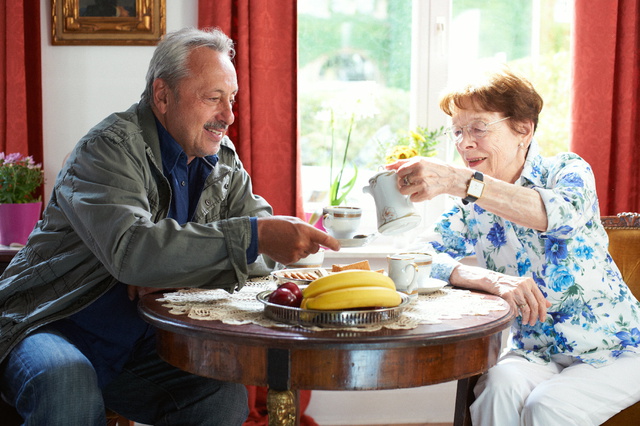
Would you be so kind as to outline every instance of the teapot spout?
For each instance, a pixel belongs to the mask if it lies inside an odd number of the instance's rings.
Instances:
[[[369,185],[362,188],[363,193],[367,193],[372,194],[371,189],[371,188]]]

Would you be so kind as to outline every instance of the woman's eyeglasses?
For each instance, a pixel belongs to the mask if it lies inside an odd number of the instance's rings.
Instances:
[[[492,125],[506,120],[511,117],[507,117],[488,123],[480,120],[476,120],[472,122],[465,126],[452,126],[445,131],[449,138],[453,143],[458,144],[463,138],[465,128],[469,132],[470,136],[475,139],[480,139],[484,137],[488,132],[488,127]]]

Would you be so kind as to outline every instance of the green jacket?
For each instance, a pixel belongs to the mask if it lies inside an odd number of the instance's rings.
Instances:
[[[192,222],[182,225],[167,217],[171,195],[170,185],[163,175],[159,142],[153,113],[149,107],[135,104],[127,112],[112,114],[91,130],[76,146],[57,177],[51,198],[40,221],[32,233],[25,248],[20,251],[0,278],[0,361],[28,333],[41,326],[81,310],[118,282],[131,285],[165,288],[186,287],[240,289],[250,275],[266,275],[275,264],[261,255],[253,265],[247,265],[246,252],[251,240],[250,217],[272,215],[272,209],[265,200],[253,194],[251,181],[230,141],[226,137],[218,154],[219,162],[207,179]]]

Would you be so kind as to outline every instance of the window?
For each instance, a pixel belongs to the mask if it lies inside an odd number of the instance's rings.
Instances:
[[[365,214],[375,210],[372,197],[361,190],[383,162],[386,152],[400,134],[420,126],[433,130],[447,124],[447,118],[437,106],[439,92],[449,82],[467,77],[467,73],[485,65],[505,62],[529,76],[545,100],[537,137],[546,155],[566,150],[568,145],[569,58],[571,1],[564,0],[298,0],[299,56],[299,118],[303,168],[302,173],[305,207],[310,212],[328,204],[327,192],[340,171],[343,157],[347,163],[340,183],[345,184],[357,173],[357,182],[343,204],[354,204],[364,207],[363,232],[375,232],[375,214]],[[454,149],[443,139],[438,148],[438,157],[454,162]],[[441,200],[434,212],[423,224],[438,216],[444,205]],[[344,158],[348,138],[349,148]]]
[[[540,142],[542,154],[547,156],[566,151],[569,141],[570,55],[570,44],[572,8],[572,0],[494,0],[488,1],[466,0],[453,0],[450,39],[450,63],[448,73],[450,80],[464,79],[468,71],[499,63],[506,63],[529,78],[543,98],[544,104],[535,138]]]

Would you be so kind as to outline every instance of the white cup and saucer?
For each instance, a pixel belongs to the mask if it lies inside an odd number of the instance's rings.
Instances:
[[[422,252],[405,252],[387,256],[389,277],[393,280],[396,286],[396,290],[410,295],[425,294],[433,293],[448,284],[444,281],[436,279],[430,277],[432,262],[432,258],[431,254]]]

